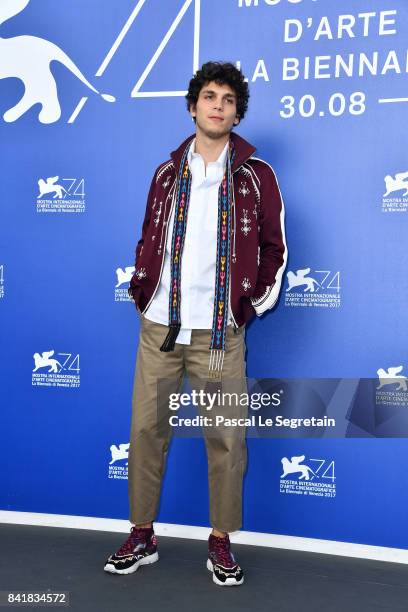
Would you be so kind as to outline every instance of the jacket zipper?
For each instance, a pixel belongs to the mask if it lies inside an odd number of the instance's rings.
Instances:
[[[175,194],[178,192],[176,188],[173,193],[170,211],[167,219],[166,226],[164,242],[163,241],[162,250],[163,251],[162,258],[161,267],[158,281],[155,288],[153,293],[147,305],[143,311],[141,311],[143,315],[150,305],[156,293],[159,286],[162,274],[165,258],[166,253],[167,237],[169,222],[170,221],[174,205],[175,198]],[[174,181],[177,183],[177,177]],[[178,187],[176,183],[175,187]]]
[[[229,307],[233,325],[234,329],[234,333],[236,333],[236,331],[238,328],[238,326],[233,315],[232,309],[231,306],[231,279],[230,277],[229,290]]]

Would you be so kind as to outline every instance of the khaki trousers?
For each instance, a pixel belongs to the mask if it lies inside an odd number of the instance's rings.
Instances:
[[[175,344],[175,351],[165,352],[159,351],[169,327],[151,321],[139,313],[141,327],[134,382],[132,404],[132,416],[128,467],[128,477],[130,512],[129,520],[136,525],[154,521],[158,511],[162,480],[165,468],[168,449],[172,434],[172,428],[168,417],[176,412],[169,410],[168,393],[179,393],[186,373],[192,389],[214,390],[214,380],[208,379],[209,349],[212,330],[192,330],[191,345]],[[245,427],[213,426],[202,428],[207,452],[211,526],[221,531],[230,532],[240,529],[242,525],[242,485],[247,463],[247,450],[245,436]],[[234,332],[233,326],[227,326],[226,347],[221,378],[217,388],[224,391],[247,392],[245,354],[245,325]],[[248,406],[233,402],[227,409],[223,406],[214,406],[211,412],[200,406],[197,413],[213,417],[217,414],[224,414],[229,417],[247,417]],[[165,393],[161,392],[163,379],[165,379]],[[184,463],[179,469],[188,469],[188,464]]]

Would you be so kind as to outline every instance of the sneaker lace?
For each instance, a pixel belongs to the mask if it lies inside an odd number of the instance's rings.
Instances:
[[[236,563],[233,555],[230,550],[230,542],[228,536],[227,537],[214,539],[212,545],[212,549],[216,556],[219,563],[225,567],[233,567]]]
[[[132,527],[130,534],[125,542],[117,552],[118,555],[122,555],[131,554],[139,543],[146,542],[145,534],[143,530],[136,527]]]

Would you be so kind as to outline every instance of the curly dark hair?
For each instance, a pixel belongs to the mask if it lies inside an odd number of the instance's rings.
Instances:
[[[207,62],[198,70],[190,81],[188,91],[185,97],[187,101],[187,110],[190,111],[190,106],[197,103],[200,91],[207,84],[212,81],[220,85],[228,84],[235,92],[237,97],[237,114],[240,120],[243,119],[248,108],[249,92],[249,88],[242,71],[237,68],[234,64],[227,62]]]

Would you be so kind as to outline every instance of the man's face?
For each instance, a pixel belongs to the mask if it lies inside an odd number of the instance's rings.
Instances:
[[[203,86],[200,92],[196,105],[191,105],[190,110],[192,116],[196,118],[196,124],[197,132],[201,131],[206,136],[210,138],[217,139],[230,133],[234,125],[239,123],[237,116],[236,93],[228,84],[220,85],[212,81]]]

